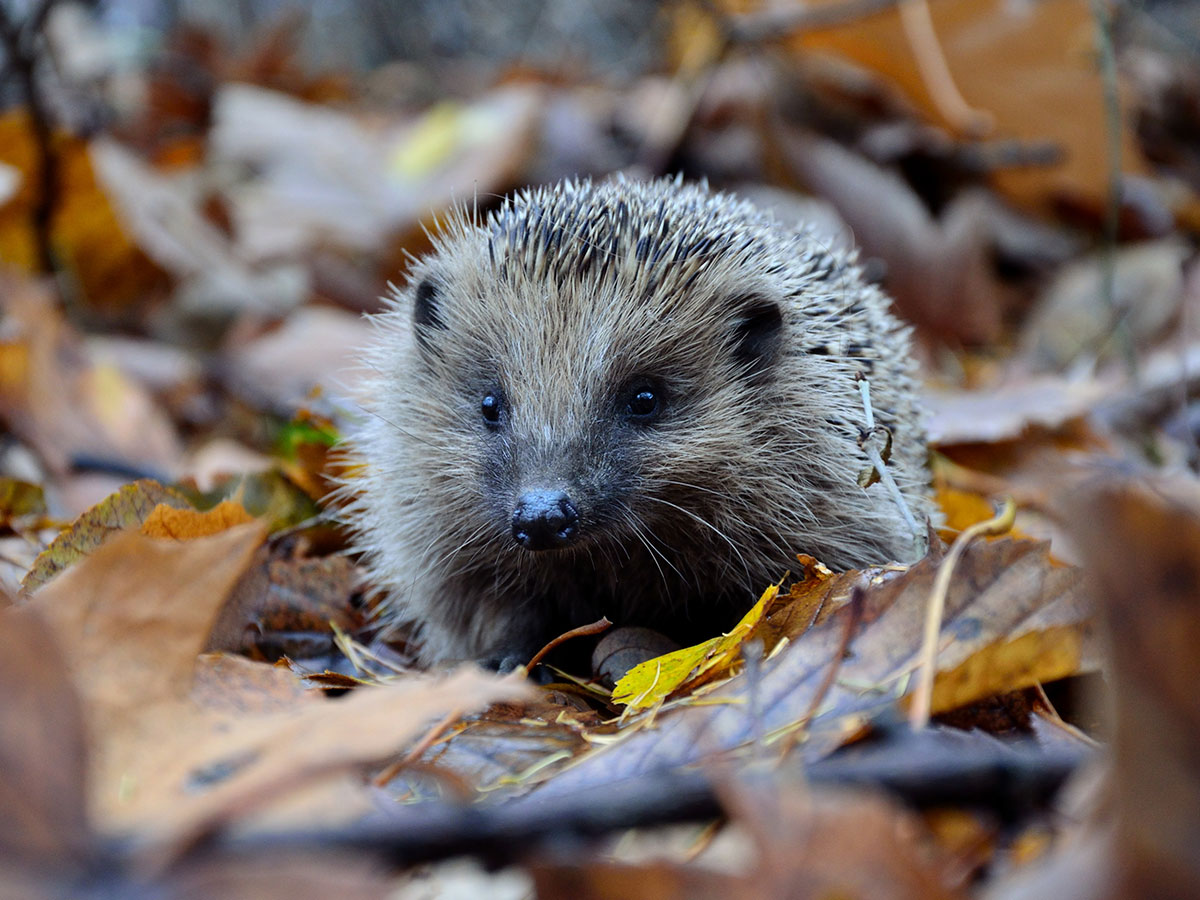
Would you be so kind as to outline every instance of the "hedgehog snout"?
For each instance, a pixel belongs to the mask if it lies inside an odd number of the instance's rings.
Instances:
[[[562,548],[573,542],[579,535],[579,515],[570,497],[563,490],[528,490],[518,498],[512,519],[512,533],[515,541],[525,549],[535,551]]]

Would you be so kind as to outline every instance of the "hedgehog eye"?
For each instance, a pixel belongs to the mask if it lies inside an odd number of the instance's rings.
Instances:
[[[648,380],[640,380],[631,385],[625,395],[624,415],[631,422],[641,425],[648,425],[655,421],[661,416],[663,409],[663,392],[660,386]]]
[[[481,413],[485,423],[489,429],[495,430],[500,427],[503,409],[503,399],[499,391],[492,390],[486,393],[480,402]]]

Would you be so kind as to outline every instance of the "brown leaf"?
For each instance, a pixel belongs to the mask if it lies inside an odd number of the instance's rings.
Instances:
[[[184,508],[187,504],[185,499],[175,491],[151,480],[139,480],[125,486],[83,514],[67,529],[59,534],[38,557],[22,581],[22,588],[27,592],[35,591],[62,571],[95,550],[114,533],[141,525],[157,508],[168,507]]]
[[[863,900],[943,900],[966,895],[950,887],[948,859],[940,858],[920,820],[884,798],[850,791],[810,791],[804,785],[774,783],[769,790],[752,790],[741,784],[725,791],[731,814],[749,828],[760,851],[760,861],[749,880],[758,889],[746,896],[768,897],[848,897]]]
[[[149,393],[115,366],[92,358],[78,334],[63,319],[55,300],[45,288],[9,277],[0,279],[0,303],[8,324],[0,346],[0,412],[13,429],[33,446],[53,471],[64,472],[77,457],[85,456],[167,473],[178,459],[180,448],[173,427]]]
[[[969,545],[953,574],[942,625],[934,691],[935,713],[994,694],[999,682],[1006,692],[1094,667],[1096,655],[1089,611],[1079,588],[1078,571],[1052,563],[1046,544],[1006,539]],[[543,791],[567,790],[694,762],[751,742],[763,749],[762,737],[800,727],[840,651],[850,606],[843,606],[765,663],[755,685],[738,676],[688,704],[658,713],[658,729],[650,731],[627,727],[611,746],[599,749],[543,786]],[[807,759],[819,758],[841,745],[867,719],[894,707],[912,690],[920,649],[925,609],[938,563],[927,558],[902,574],[878,575],[865,588],[862,621],[836,674],[799,746]]]
[[[240,503],[227,499],[210,510],[202,512],[190,509],[182,509],[161,503],[153,509],[143,522],[140,529],[141,533],[149,537],[182,540],[208,536],[255,521]]]
[[[413,678],[394,686],[359,691],[335,703],[288,702],[274,681],[295,679],[287,670],[259,666],[250,677],[242,664],[227,670],[232,678],[266,679],[272,701],[265,707],[242,701],[215,703],[211,682],[203,695],[193,696],[198,655],[207,641],[216,612],[262,540],[262,527],[252,524],[183,542],[163,542],[132,533],[121,533],[34,595],[32,602],[44,612],[68,650],[95,729],[94,808],[107,827],[140,828],[164,842],[187,840],[318,778],[341,773],[396,752],[432,719],[456,709],[468,710],[501,698],[516,699],[526,694],[525,685],[468,671],[443,680]],[[357,804],[318,805],[326,816],[365,812],[360,789]]]
[[[32,595],[32,604],[46,616],[70,655],[74,669],[86,677],[81,687],[90,710],[104,723],[103,732],[126,717],[139,717],[152,702],[184,696],[190,689],[197,656],[202,651],[219,607],[263,538],[261,525],[247,524],[211,537],[182,542],[165,542],[127,531],[114,536],[81,562]]]
[[[1092,582],[1101,599],[1109,630],[1116,718],[1114,783],[1117,817],[1115,848],[1121,870],[1118,897],[1200,896],[1200,862],[1196,850],[1200,827],[1200,767],[1194,749],[1200,745],[1200,654],[1200,490],[1194,480],[1162,478],[1147,482],[1098,480],[1069,500],[1071,518]]]
[[[290,671],[277,665],[264,665],[240,656],[217,652],[206,652],[197,658],[194,681],[188,696],[199,708],[237,713],[262,713],[296,709],[305,704],[318,704],[324,702],[320,692],[309,689],[300,678],[293,677]]]
[[[86,744],[81,707],[63,654],[49,627],[34,610],[13,608],[0,613],[0,685],[5,699],[0,704],[0,870],[21,863],[36,871],[40,867],[66,868],[84,859],[92,844],[86,809]]]
[[[121,214],[122,222],[145,252],[176,279],[176,296],[171,313],[192,315],[203,321],[239,311],[273,315],[292,310],[303,300],[308,288],[308,273],[296,263],[277,257],[254,266],[228,235],[206,218],[193,182],[156,171],[130,151],[109,138],[97,138],[90,149],[97,173]]]
[[[1112,393],[1112,382],[1045,375],[1031,378],[1013,379],[993,387],[968,390],[956,390],[927,388],[924,395],[929,414],[928,426],[930,441],[941,446],[972,443],[992,443],[1018,439],[1034,428],[1057,429],[1086,414]]]
[[[54,215],[52,232],[53,246],[88,302],[108,309],[122,309],[141,302],[163,283],[163,274],[128,238],[95,175],[87,141],[74,136],[61,134],[53,136],[60,167],[59,204]],[[0,199],[0,257],[9,265],[31,273],[37,269],[37,255],[31,225],[32,209],[38,189],[39,155],[25,110],[18,109],[0,117],[0,164],[11,166],[22,175],[17,194],[6,202]]]
[[[291,410],[304,404],[316,386],[325,384],[354,383],[361,380],[355,370],[358,365],[358,351],[370,341],[371,327],[360,315],[330,308],[314,307],[302,309],[291,315],[280,328],[228,349],[229,372],[235,377],[234,388],[259,406]]]
[[[117,786],[140,771],[147,761],[141,740],[160,727],[172,727],[163,718],[163,705],[173,703],[190,692],[197,656],[203,648],[219,606],[263,537],[259,525],[246,525],[214,536],[180,543],[159,541],[128,532],[115,535],[85,559],[33,594],[32,604],[45,615],[69,656],[94,729],[93,785],[98,812],[121,802]]]
[[[185,485],[179,486],[195,506],[207,507],[227,498],[236,501],[251,515],[265,523],[269,532],[274,533],[314,518],[319,510],[308,494],[276,467],[265,471],[254,471],[217,479],[210,490],[201,492]]]
[[[246,653],[260,658],[275,659],[284,653],[293,660],[325,655],[333,651],[331,623],[351,634],[362,626],[362,616],[349,604],[362,579],[358,569],[344,556],[308,558],[279,558],[282,547],[273,544],[262,548],[222,609],[211,633],[207,649]]]
[[[147,877],[135,865],[115,868],[109,859],[100,860],[86,810],[86,750],[83,715],[69,668],[49,627],[35,609],[28,607],[0,613],[0,687],[6,699],[0,708],[0,897],[25,900],[65,896],[96,890],[115,896],[159,895],[175,897],[317,898],[329,896],[336,889],[338,897],[381,898],[387,895],[387,884],[372,866],[345,854],[295,857],[270,853],[249,861],[219,857],[183,861],[182,865]],[[295,697],[271,702],[295,706]],[[252,700],[261,705],[262,693]]]
[[[541,900],[625,900],[636,897],[657,900],[748,900],[766,895],[750,893],[750,887],[737,878],[723,873],[662,861],[637,865],[597,859],[578,862],[540,862],[530,866],[537,897]]]
[[[992,269],[987,210],[980,196],[965,194],[935,220],[915,192],[902,179],[832,141],[810,133],[795,133],[778,124],[776,136],[793,171],[810,190],[834,205],[867,255],[877,257],[888,265],[884,282],[902,316],[939,337],[970,343],[993,341],[999,336],[1002,317],[1009,302]]]
[[[1014,167],[998,170],[993,177],[996,187],[1021,206],[1050,209],[1065,196],[1096,209],[1104,209],[1108,160],[1103,137],[1107,127],[1100,76],[1094,57],[1096,27],[1087,0],[1051,0],[1018,7],[1003,0],[979,0],[971,3],[929,3],[935,35],[957,87],[969,105],[988,114],[994,122],[993,137],[1052,141],[1064,150],[1059,164],[1043,167]],[[798,35],[792,42],[797,51],[832,50],[883,75],[917,104],[931,121],[952,125],[933,102],[895,7],[855,19],[844,25]],[[1144,162],[1128,128],[1121,129],[1121,160],[1127,172],[1144,171]],[[830,6],[840,0],[821,0]]]
[[[1174,237],[1114,249],[1110,259],[1107,253],[1095,254],[1061,268],[1043,293],[1021,330],[1021,356],[1037,371],[1065,371],[1081,359],[1106,361],[1119,360],[1122,348],[1116,335],[1123,327],[1135,350],[1144,350],[1171,325],[1178,323],[1184,292],[1184,265],[1193,251],[1180,237]],[[1106,284],[1109,264],[1112,268],[1111,297]]]
[[[355,691],[337,701],[255,716],[240,716],[235,722],[207,723],[203,730],[195,729],[186,742],[173,741],[175,752],[160,759],[155,767],[144,766],[143,801],[140,809],[123,809],[122,818],[135,823],[167,844],[187,845],[194,839],[308,783],[344,773],[395,754],[433,720],[453,711],[467,712],[500,700],[519,700],[532,692],[528,685],[513,678],[501,679],[469,668],[445,677],[413,677],[393,684]],[[346,812],[319,803],[307,811],[324,819],[344,818]],[[232,773],[208,784],[197,781],[198,772],[216,770]],[[352,813],[365,813],[368,805],[361,803]]]

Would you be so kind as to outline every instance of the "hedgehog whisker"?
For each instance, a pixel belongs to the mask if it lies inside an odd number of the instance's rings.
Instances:
[[[742,564],[747,580],[751,579],[751,569],[741,550],[733,540],[713,524],[697,514],[677,504],[647,493],[645,499],[665,505],[686,515],[710,530],[727,544],[733,551],[734,555]]]
[[[644,522],[631,507],[622,502],[621,506],[626,513],[625,520],[628,524],[633,535],[647,550],[659,573],[665,588],[669,586],[669,582],[659,561],[660,560],[673,570],[683,582],[687,580],[686,576],[671,561],[663,551],[653,546],[653,540],[646,534],[649,530]]]
[[[423,438],[404,428],[375,411],[362,406],[358,404],[358,409],[377,419],[389,427],[396,432],[436,450],[438,446],[432,441]]]
[[[789,551],[785,546],[781,544],[778,535],[770,533],[752,521],[742,516],[733,515],[732,510],[727,514],[733,519],[734,530],[738,533],[747,532],[757,533],[770,546],[786,555]],[[714,495],[731,504],[731,507],[738,507],[753,512],[756,508],[753,504],[743,498],[688,482],[668,479],[662,479],[661,483]]]
[[[488,531],[489,527],[486,523],[479,526],[456,546],[436,554],[426,565],[421,568],[410,584],[410,589],[422,578],[427,577],[441,566],[460,554],[464,549],[477,540]],[[483,542],[467,557],[459,561],[457,565],[443,573],[443,578],[451,578],[458,577],[470,571],[488,545],[488,542]],[[426,555],[432,548],[432,543],[426,549]]]

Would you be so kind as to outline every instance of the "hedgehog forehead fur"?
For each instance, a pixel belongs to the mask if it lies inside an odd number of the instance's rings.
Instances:
[[[616,181],[597,184],[573,181],[511,197],[480,226],[463,209],[451,216],[436,243],[434,254],[413,268],[410,285],[430,292],[447,339],[432,334],[427,370],[430,379],[499,379],[521,387],[511,401],[529,407],[538,399],[545,415],[554,415],[553,401],[579,412],[622,378],[666,369],[685,386],[743,386],[734,376],[737,360],[721,350],[735,338],[735,324],[766,305],[788,316],[788,298],[805,298],[800,313],[835,324],[841,307],[855,302],[843,281],[849,265],[845,257],[815,252],[811,235],[776,228],[769,218],[747,203],[680,182],[665,192],[660,183]],[[408,296],[397,297],[404,316]]]
[[[825,249],[810,233],[782,227],[747,202],[681,182],[572,181],[516,194],[482,221],[464,209],[453,213],[378,323],[380,336],[371,352],[370,418],[350,442],[367,470],[347,512],[373,576],[390,593],[383,615],[418,626],[428,660],[485,656],[507,645],[528,646],[602,614],[634,624],[653,624],[683,608],[738,604],[781,575],[795,552],[809,552],[831,565],[850,566],[903,556],[911,538],[882,488],[859,488],[855,478],[867,463],[857,440],[864,415],[855,377],[870,376],[876,416],[894,434],[893,474],[918,516],[929,512],[925,451],[905,329],[889,314],[887,298],[862,280],[850,257]],[[559,491],[580,536],[562,547],[534,553],[513,544],[523,500],[531,489]],[[662,413],[651,428],[630,426],[626,400],[645,390]],[[490,428],[480,415],[483,397],[504,413]]]

